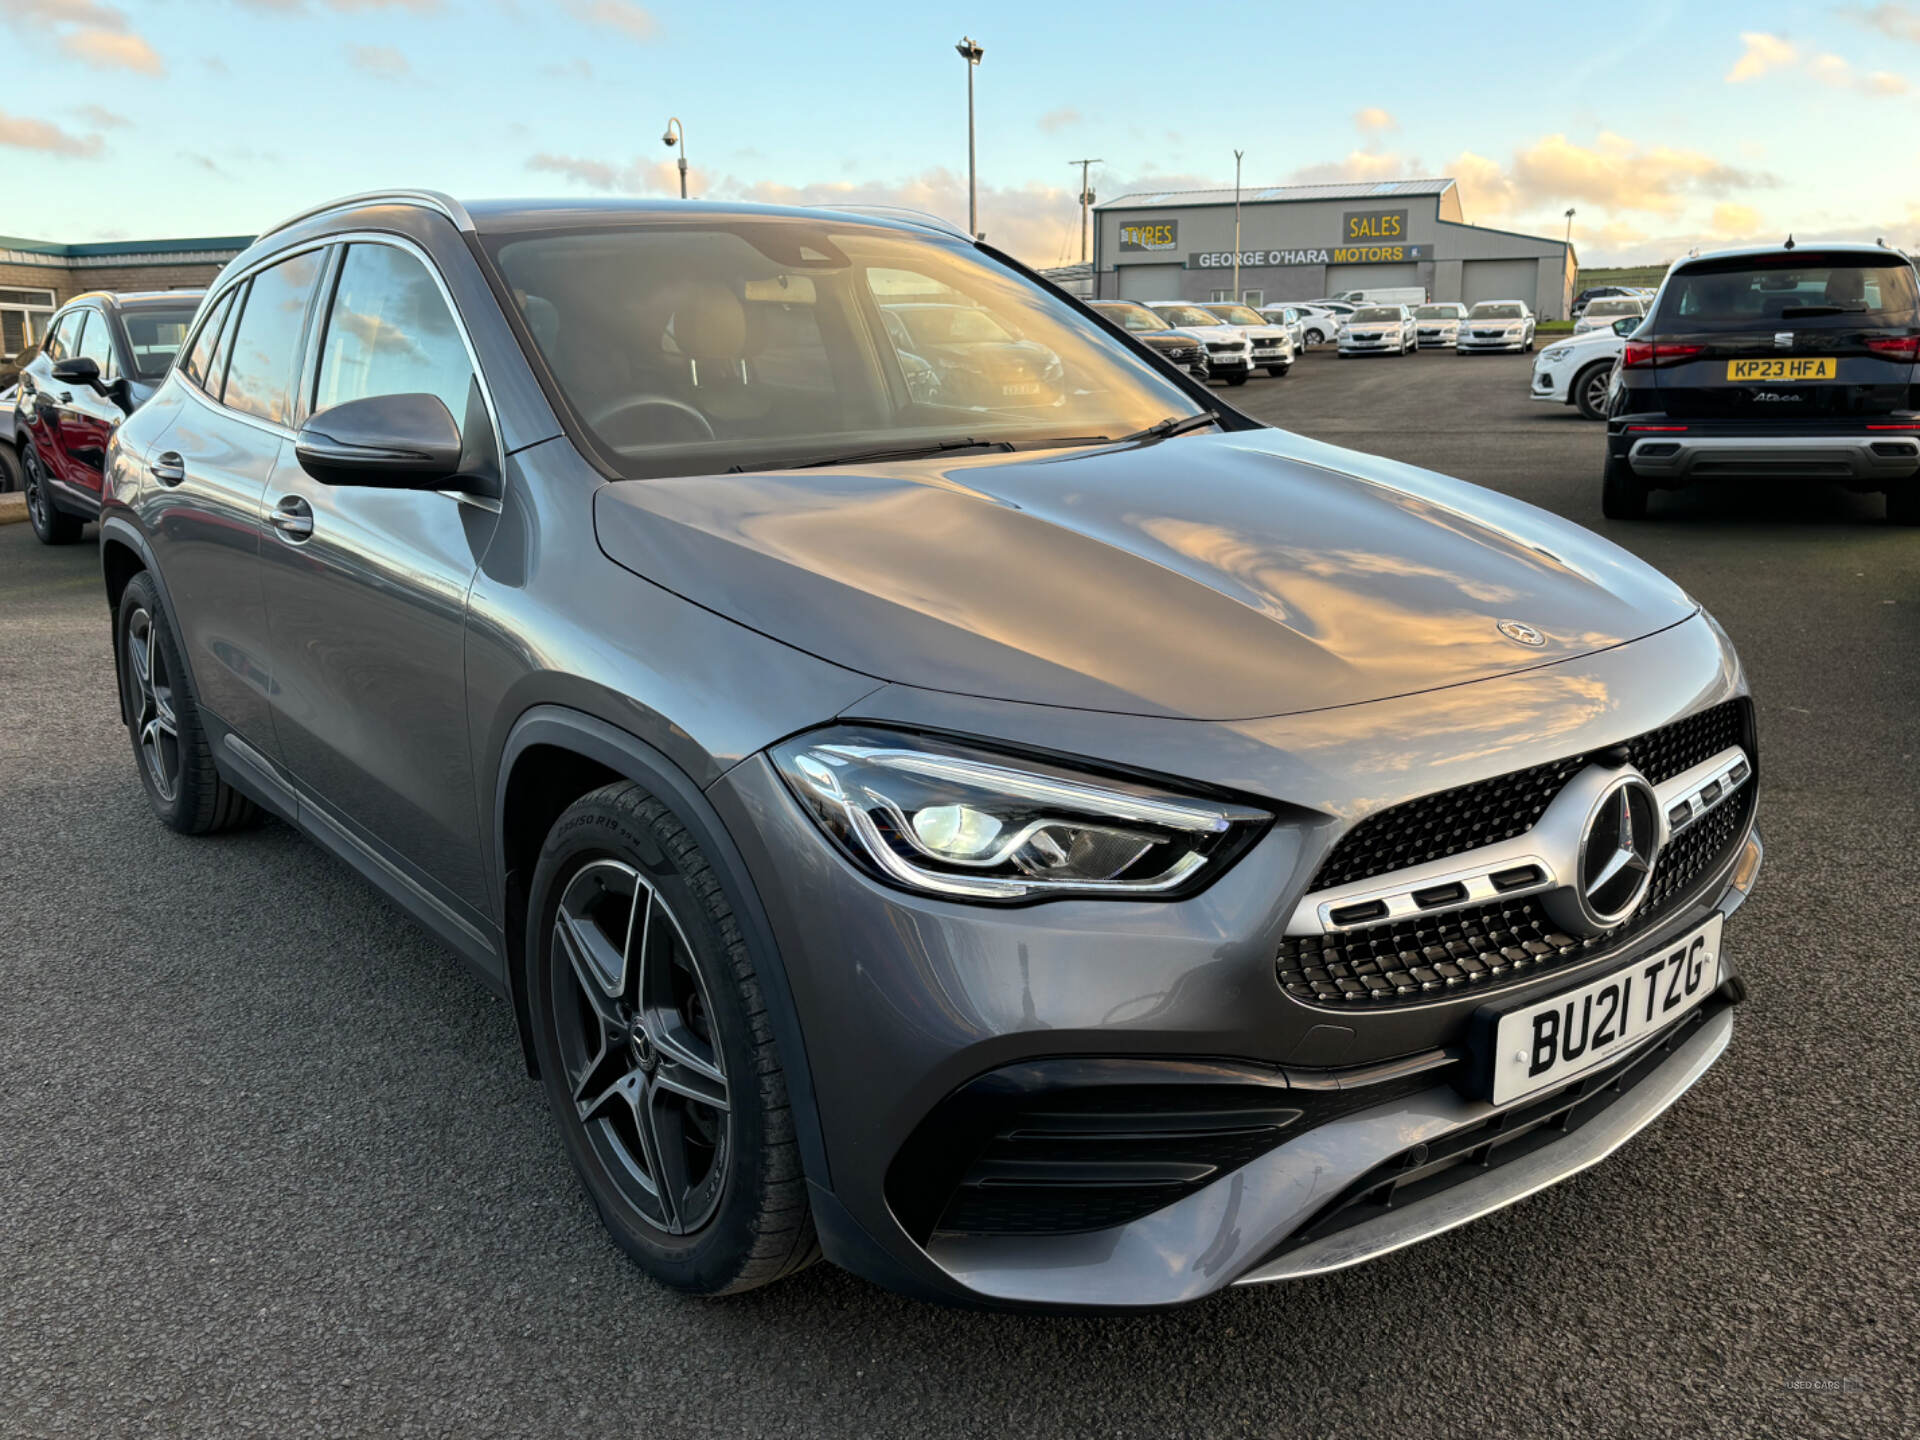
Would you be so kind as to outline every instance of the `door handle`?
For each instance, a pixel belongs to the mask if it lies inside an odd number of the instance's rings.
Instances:
[[[71,404],[73,400],[73,395],[71,391],[60,391],[55,397],[58,403],[63,404]]]
[[[169,451],[160,455],[153,460],[150,467],[151,474],[156,481],[167,486],[175,486],[183,482],[186,476],[182,457],[176,452]]]
[[[310,504],[303,498],[296,495],[289,495],[282,498],[268,516],[269,523],[281,532],[282,536],[291,543],[302,543],[312,535],[314,528],[314,519]]]

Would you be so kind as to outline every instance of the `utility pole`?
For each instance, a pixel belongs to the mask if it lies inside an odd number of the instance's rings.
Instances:
[[[1089,259],[1089,209],[1094,197],[1089,189],[1088,170],[1092,163],[1104,163],[1100,158],[1075,160],[1069,165],[1079,165],[1082,170],[1082,183],[1080,191],[1081,223],[1081,264],[1087,264]]]
[[[1241,165],[1244,151],[1236,149],[1234,153],[1236,158],[1234,248],[1233,277],[1233,300],[1236,304],[1240,303],[1242,296],[1240,285],[1241,225]]]
[[[974,73],[984,54],[983,47],[964,36],[954,48],[967,61],[968,89],[969,210],[969,237],[977,239],[979,234],[977,215],[977,179],[975,145]]]

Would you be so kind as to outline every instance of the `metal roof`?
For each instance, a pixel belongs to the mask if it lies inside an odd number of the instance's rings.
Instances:
[[[1368,182],[1350,182],[1241,188],[1239,195],[1242,204],[1257,203],[1371,199],[1442,194],[1456,184],[1453,179],[1446,177]],[[1233,203],[1236,191],[1230,188],[1130,193],[1095,206],[1097,210],[1133,209]]]

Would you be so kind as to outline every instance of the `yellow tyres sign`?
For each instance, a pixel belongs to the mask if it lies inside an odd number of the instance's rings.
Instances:
[[[1178,220],[1123,223],[1119,231],[1119,248],[1123,251],[1171,251],[1178,247]]]
[[[1837,373],[1837,359],[1825,357],[1770,357],[1728,361],[1727,379],[1734,382],[1749,381],[1779,382],[1833,380]]]

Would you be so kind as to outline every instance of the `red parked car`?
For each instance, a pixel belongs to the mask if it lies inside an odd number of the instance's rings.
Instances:
[[[19,373],[15,436],[31,524],[43,544],[62,544],[77,541],[86,522],[98,518],[106,444],[120,422],[152,394],[164,377],[198,307],[202,291],[173,291],[119,294],[96,292],[78,296],[54,317],[40,350]]]

